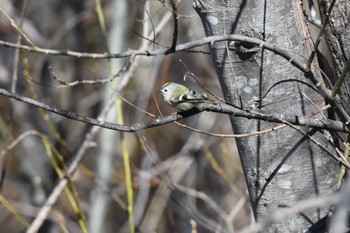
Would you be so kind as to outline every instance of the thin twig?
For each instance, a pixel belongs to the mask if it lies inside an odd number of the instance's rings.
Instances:
[[[332,10],[336,0],[332,0],[332,1],[329,8],[324,21],[321,29],[316,40],[313,50],[310,55],[306,65],[308,70],[309,70],[313,60],[316,54],[316,52],[324,34],[325,29],[328,24]]]
[[[337,80],[332,90],[332,97],[335,97],[338,92],[339,89],[342,84],[347,76],[348,73],[350,69],[350,58],[346,63],[345,67],[342,72],[340,77]]]
[[[249,133],[235,134],[226,134],[214,133],[201,130],[194,128],[184,124],[182,124],[178,122],[173,122],[176,124],[180,126],[181,127],[188,129],[192,131],[210,136],[224,138],[241,138],[246,137],[255,136],[259,135],[264,134],[275,131],[282,128],[286,127],[286,125],[282,124],[275,127],[270,128],[263,130],[253,132]]]
[[[11,138],[13,126],[13,112],[14,104],[12,100],[11,102],[10,109],[7,115],[8,116],[7,131],[4,142],[4,148],[5,148],[3,156],[0,156],[0,192],[1,194],[6,174],[8,160],[9,158],[9,152],[8,154],[10,140]],[[13,72],[11,82],[11,92],[15,93],[16,92],[16,88],[18,77],[18,69],[19,65],[18,64],[20,51],[16,49],[13,64]],[[21,12],[20,21],[18,26],[14,23],[17,27],[22,27],[24,16],[25,10],[27,6],[27,1],[24,1],[23,6]],[[22,34],[21,34],[17,36],[17,43],[21,43],[22,38]],[[5,14],[6,17],[14,22],[4,11],[0,5],[0,8],[1,12]]]
[[[219,101],[224,102],[222,103],[230,104],[228,103],[223,99],[213,93],[205,86],[198,80],[194,73],[190,71],[190,70],[182,60],[183,59],[179,59],[179,61],[184,67],[187,71],[187,72],[184,76],[184,81],[186,81],[186,78],[188,75],[192,77],[196,82],[196,83],[200,85],[203,90],[204,90],[212,96]]]

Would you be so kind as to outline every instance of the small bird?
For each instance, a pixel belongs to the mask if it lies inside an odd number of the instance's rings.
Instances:
[[[184,110],[185,111],[196,107],[197,104],[205,102],[211,102],[208,98],[208,97],[205,93],[201,94],[198,93],[193,90],[190,89],[183,85],[177,83],[171,82],[166,82],[162,87],[160,91],[164,98],[164,101],[168,104],[180,110]]]

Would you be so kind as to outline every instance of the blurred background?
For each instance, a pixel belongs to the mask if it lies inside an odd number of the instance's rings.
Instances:
[[[0,96],[1,161],[2,177],[0,216],[1,232],[25,232],[61,178],[78,153],[84,153],[76,173],[71,177],[69,186],[78,207],[74,209],[74,203],[67,191],[62,192],[39,232],[131,232],[131,218],[136,232],[210,232],[227,232],[240,229],[252,221],[248,198],[234,139],[223,134],[233,134],[228,116],[205,112],[181,121],[134,133],[124,133],[98,128],[43,111],[23,103]],[[217,96],[223,97],[207,46],[197,48],[168,55],[127,57],[122,59],[99,59],[65,55],[57,56],[31,52],[0,46],[0,87],[54,106],[87,116],[127,125],[144,122],[158,116],[172,114],[177,110],[165,104],[158,91],[164,83],[171,81],[183,84],[199,92],[205,92],[191,76],[183,77],[190,72],[207,88]],[[54,50],[104,54],[124,52],[130,50],[153,50],[170,48],[174,32],[173,12],[178,17],[178,44],[205,38],[201,21],[189,1],[176,1],[176,13],[169,2],[133,0],[87,1],[71,0],[10,1],[0,0],[0,40],[35,47]],[[88,134],[94,137],[87,148],[83,146]],[[131,175],[131,190],[127,183],[127,174]],[[127,205],[133,205],[133,211],[128,210]],[[214,136],[209,133],[221,134]]]

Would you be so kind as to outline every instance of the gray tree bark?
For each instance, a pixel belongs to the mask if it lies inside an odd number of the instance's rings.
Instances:
[[[285,128],[261,135],[236,139],[255,217],[257,221],[279,208],[290,206],[299,201],[333,192],[336,188],[339,166],[333,159],[301,133],[290,127]],[[324,103],[324,99],[317,93],[316,89],[303,73],[281,57],[271,52],[245,44],[232,41],[226,41],[211,44],[210,48],[226,101],[250,110],[279,115],[308,116],[317,111],[316,106],[321,107]],[[289,51],[299,59],[307,58],[311,51],[311,42],[307,34],[307,28],[301,7],[297,1],[284,0],[276,1],[269,0],[265,1],[229,1],[199,0],[194,2],[194,6],[201,18],[207,36],[227,34],[240,34],[257,38]],[[296,216],[284,222],[273,225],[267,232],[302,232],[328,214],[329,206],[321,209],[308,211],[302,216]],[[245,119],[231,116],[232,127],[235,133],[243,133],[254,132],[271,128],[277,124],[262,121]],[[300,128],[305,132],[329,148],[334,148],[326,139],[323,132],[311,129]],[[314,68],[315,75],[320,75]],[[321,118],[320,114],[314,117]]]
[[[332,59],[331,65],[334,69],[334,77],[340,77],[350,57],[350,1],[346,0],[341,0],[335,2],[332,12],[330,16],[330,22],[325,31],[325,38],[328,45],[331,51]],[[348,72],[344,81],[340,87],[339,95],[341,104],[349,115],[350,113],[350,73]],[[329,0],[321,0],[320,3],[321,12],[324,20],[325,17],[329,9],[331,1]]]

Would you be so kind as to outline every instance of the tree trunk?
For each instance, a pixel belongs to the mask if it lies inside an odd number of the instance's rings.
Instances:
[[[262,217],[270,214],[278,208],[291,206],[298,201],[332,192],[336,189],[337,175],[339,167],[333,159],[301,133],[289,127],[254,136],[236,139],[255,217],[258,221]],[[246,44],[229,41],[211,43],[210,48],[226,101],[250,110],[275,115],[309,116],[324,104],[324,100],[314,89],[312,83],[305,78],[304,74],[283,58],[269,51]],[[229,34],[240,34],[260,39],[291,52],[293,56],[299,59],[307,58],[311,51],[310,47],[311,43],[306,35],[306,27],[301,7],[297,1],[284,0],[278,1],[229,1],[199,0],[194,2],[194,6],[201,18],[207,36]],[[270,232],[289,232],[304,231],[316,222],[328,214],[329,207],[306,212],[304,216],[297,216],[284,222],[273,225]],[[234,132],[239,133],[255,132],[275,127],[277,124],[262,121],[245,119],[232,116],[231,121]],[[321,131],[305,128],[299,128],[322,144],[331,147]],[[322,118],[320,114],[314,117]]]
[[[325,31],[325,38],[328,45],[331,51],[333,64],[332,64],[334,68],[336,77],[340,77],[350,57],[350,0],[341,0],[335,2],[332,12],[330,16],[330,22]],[[348,72],[345,79],[343,84],[340,87],[339,95],[341,104],[349,115],[350,113],[350,72]],[[326,15],[329,9],[331,0],[321,0],[320,5],[322,16]]]

